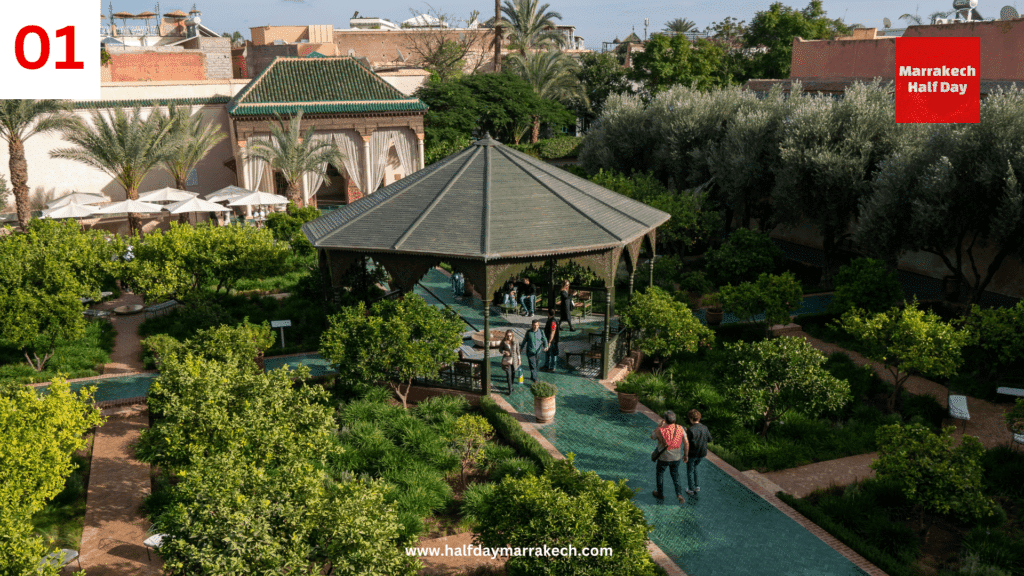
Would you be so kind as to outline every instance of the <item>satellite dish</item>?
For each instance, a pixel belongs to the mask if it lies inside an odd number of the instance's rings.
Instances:
[[[1004,6],[1000,11],[999,20],[1010,20],[1019,18],[1019,14],[1015,8],[1011,6]]]
[[[883,22],[884,28],[888,29],[892,26],[891,22],[889,18],[885,17],[884,19],[883,17]]]
[[[348,55],[351,57],[355,57],[355,53],[354,49],[349,49],[348,51]]]
[[[396,49],[399,57],[404,64],[407,60],[407,59],[401,51],[400,49]]]

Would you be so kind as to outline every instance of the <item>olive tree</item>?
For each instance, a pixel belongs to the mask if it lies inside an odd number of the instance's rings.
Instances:
[[[893,261],[907,251],[921,251],[938,256],[951,274],[970,289],[969,303],[974,304],[1009,257],[1024,255],[1024,199],[1019,180],[1024,170],[1024,120],[1018,112],[1024,103],[1024,91],[1013,89],[993,91],[983,102],[979,124],[930,124],[920,142],[901,150],[882,164],[873,181],[874,193],[862,199],[856,238],[873,256]]]
[[[821,366],[826,358],[804,339],[784,336],[779,338],[750,343],[740,342],[725,345],[729,358],[719,366],[720,374],[734,394],[735,401],[748,418],[760,424],[760,435],[765,438],[771,425],[782,418],[790,410],[798,410],[811,416],[840,409],[851,400],[849,383],[834,376]]]
[[[918,309],[916,300],[901,308],[897,307],[881,313],[870,314],[858,309],[849,310],[840,318],[839,327],[859,341],[866,349],[865,356],[882,364],[892,377],[894,389],[887,402],[889,412],[895,411],[906,381],[914,371],[934,376],[954,376],[962,362],[961,349],[972,342],[974,337],[968,330],[957,330],[932,312]]]
[[[329,326],[321,338],[321,354],[330,361],[339,373],[341,380],[351,383],[388,384],[405,405],[414,377],[434,377],[443,364],[454,362],[457,358],[457,350],[461,343],[462,322],[452,309],[438,310],[416,295],[407,295],[402,301],[384,300],[373,304],[367,312],[361,305],[343,308],[340,313],[329,318]]]

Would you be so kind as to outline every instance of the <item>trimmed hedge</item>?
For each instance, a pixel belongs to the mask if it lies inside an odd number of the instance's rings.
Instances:
[[[556,461],[539,442],[521,428],[520,424],[516,419],[499,407],[495,401],[488,396],[481,397],[480,408],[489,422],[507,443],[513,447],[521,454],[525,455],[534,461],[544,470]]]
[[[576,157],[578,154],[584,139],[575,137],[564,136],[553,138],[540,140],[536,143],[516,144],[509,145],[509,147],[519,151],[543,160],[569,158]]]
[[[856,552],[891,576],[918,576],[918,572],[911,567],[902,564],[892,556],[880,550],[834,520],[811,503],[798,499],[780,491],[776,495],[781,500],[812,522],[817,525],[848,546]]]

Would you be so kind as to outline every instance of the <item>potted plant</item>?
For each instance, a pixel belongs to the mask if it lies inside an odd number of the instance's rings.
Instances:
[[[626,413],[635,413],[639,402],[638,397],[640,390],[639,382],[631,375],[616,385],[616,391],[619,403],[620,411]]]
[[[706,319],[708,326],[719,326],[721,323],[724,315],[720,295],[716,292],[704,297],[703,301],[706,307]]]
[[[556,396],[559,390],[554,385],[543,381],[539,381],[530,386],[535,400],[535,417],[539,423],[544,423],[551,422],[554,417],[556,409]]]

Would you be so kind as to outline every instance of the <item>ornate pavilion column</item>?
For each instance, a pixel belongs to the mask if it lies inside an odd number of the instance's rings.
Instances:
[[[362,149],[363,159],[363,180],[366,190],[362,191],[364,196],[367,196],[375,190],[370,190],[371,186],[370,181],[371,173],[370,144],[372,131],[368,130],[359,130],[359,133],[363,141]]]
[[[421,132],[416,134],[418,146],[419,170],[425,168],[424,138],[425,135]]]

